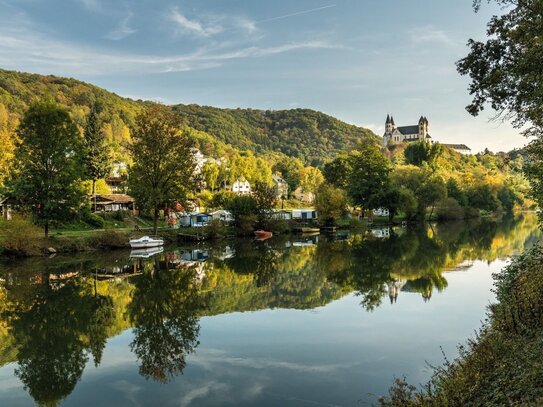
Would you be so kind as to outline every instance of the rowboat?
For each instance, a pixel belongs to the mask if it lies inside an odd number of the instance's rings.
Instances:
[[[132,249],[143,249],[162,246],[165,242],[161,239],[152,238],[148,236],[144,236],[138,239],[130,239],[129,243]]]
[[[273,236],[273,233],[269,231],[259,230],[257,230],[254,232],[258,239],[259,238],[269,238]]]

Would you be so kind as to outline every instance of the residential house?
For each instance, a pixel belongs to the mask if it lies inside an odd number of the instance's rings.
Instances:
[[[207,226],[209,222],[213,219],[211,215],[206,213],[182,213],[177,215],[178,223],[179,227],[203,227]]]
[[[239,195],[247,195],[251,194],[251,187],[250,183],[246,180],[237,179],[231,186],[226,188],[229,189],[233,192]]]
[[[390,212],[389,211],[387,208],[382,208],[382,207],[373,210],[373,215],[379,217],[389,217]]]
[[[127,172],[128,168],[126,163],[122,162],[114,163],[112,170],[109,177],[106,177],[105,182],[114,194],[123,194],[127,192]]]
[[[8,198],[0,198],[0,210],[2,215],[1,217],[5,220],[11,220],[12,218],[12,214],[13,200],[12,200]]]
[[[288,185],[286,181],[283,178],[276,174],[272,175],[276,197],[280,199],[283,197],[287,198],[288,194]]]
[[[225,223],[230,223],[234,221],[233,214],[229,211],[221,209],[211,213],[209,214],[211,215],[213,220],[218,220]]]
[[[134,200],[131,196],[124,194],[102,194],[96,196],[96,212],[109,212],[123,210],[128,210],[132,211],[135,209]],[[94,208],[94,199],[92,205]]]
[[[293,216],[292,212],[291,211],[283,210],[272,210],[271,214],[271,218],[273,219],[280,220],[292,220]]]
[[[317,218],[317,212],[313,209],[293,209],[292,212],[292,219],[297,220],[316,220]]]

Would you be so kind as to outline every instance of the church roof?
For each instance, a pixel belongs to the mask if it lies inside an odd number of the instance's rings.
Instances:
[[[471,149],[467,146],[464,144],[441,144],[444,146],[457,150],[467,150],[471,151]]]
[[[386,123],[387,124],[389,124],[391,122],[390,115],[387,114]]]
[[[405,135],[412,134],[418,134],[419,130],[418,125],[413,125],[409,126],[404,126],[396,128],[401,132],[401,133]]]

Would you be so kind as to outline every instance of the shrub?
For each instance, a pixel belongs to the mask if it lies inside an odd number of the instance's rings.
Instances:
[[[42,237],[41,239],[42,230],[30,222],[20,217],[14,217],[13,219],[2,223],[2,232],[0,235],[0,248],[3,248],[4,253],[11,256],[18,256],[22,257],[42,254],[41,253],[45,243]]]
[[[450,197],[445,199],[438,204],[437,211],[437,216],[439,220],[460,220],[465,218],[465,212],[464,208],[460,205],[456,199]]]
[[[103,228],[105,223],[103,218],[99,215],[95,213],[90,212],[90,210],[85,210],[82,214],[82,220],[87,224],[93,227],[98,228]]]
[[[224,237],[225,233],[225,228],[223,224],[220,220],[216,219],[215,219],[208,223],[208,224],[204,229],[204,233],[209,237],[207,238],[214,239]]]
[[[129,238],[125,233],[117,231],[111,230],[106,230],[101,232],[90,238],[90,244],[94,247],[105,249],[127,248],[128,242]]]

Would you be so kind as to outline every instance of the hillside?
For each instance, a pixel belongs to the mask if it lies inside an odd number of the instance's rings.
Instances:
[[[229,144],[238,150],[253,150],[257,156],[272,152],[279,152],[299,158],[307,164],[320,165],[327,160],[334,157],[338,151],[352,149],[362,137],[377,137],[369,130],[350,125],[323,113],[307,109],[268,111],[248,109],[223,109],[194,105],[177,105],[173,108],[181,115],[185,124],[197,130],[207,133],[219,142]],[[20,117],[35,98],[50,95],[59,103],[69,108],[76,123],[82,126],[91,105],[98,101],[103,107],[102,117],[106,124],[106,132],[111,142],[118,145],[128,138],[138,110],[151,102],[124,98],[99,87],[70,78],[15,72],[0,69],[0,105],[4,106],[12,119]]]
[[[211,134],[220,140],[243,150],[248,149],[260,154],[270,151],[281,152],[289,156],[297,157],[306,163],[318,166],[322,164],[327,160],[334,158],[338,151],[352,150],[363,137],[378,137],[369,130],[348,124],[323,113],[308,109],[276,110],[278,111],[247,109],[221,109],[212,107],[193,105],[175,105],[174,110],[180,114],[187,125],[198,130]]]

